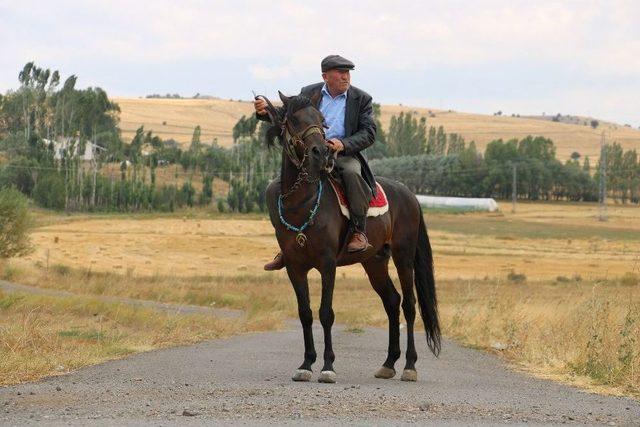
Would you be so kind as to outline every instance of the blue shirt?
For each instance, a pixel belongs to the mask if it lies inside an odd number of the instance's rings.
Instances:
[[[346,109],[347,91],[334,97],[331,96],[325,83],[321,90],[322,96],[319,109],[324,116],[327,126],[329,127],[326,131],[326,139],[337,138],[341,140],[345,137],[345,115]]]

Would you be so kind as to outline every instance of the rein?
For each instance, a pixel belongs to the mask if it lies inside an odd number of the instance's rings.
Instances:
[[[298,170],[298,175],[295,182],[287,192],[280,196],[284,199],[293,194],[304,182],[311,183],[318,182],[320,178],[310,179],[309,174],[305,166],[305,162],[309,156],[309,151],[304,145],[304,139],[313,134],[318,133],[324,137],[324,131],[319,125],[310,125],[301,132],[297,134],[292,134],[289,129],[288,120],[287,122],[286,117],[282,127],[282,132],[284,141],[283,145],[283,149],[286,155]],[[300,159],[296,150],[296,145],[301,145],[303,148],[303,155]]]

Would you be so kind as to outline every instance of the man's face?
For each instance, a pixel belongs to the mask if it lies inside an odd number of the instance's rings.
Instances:
[[[339,94],[344,92],[349,89],[350,81],[350,71],[348,70],[332,69],[327,71],[322,74],[324,80],[327,85],[329,92],[333,95]]]

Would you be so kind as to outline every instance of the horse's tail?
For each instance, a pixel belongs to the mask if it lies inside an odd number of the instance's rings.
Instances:
[[[428,346],[434,355],[438,356],[441,349],[441,335],[438,317],[435,283],[432,252],[421,208],[420,209],[420,221],[418,233],[418,238],[415,256],[414,265],[415,284],[417,293],[417,298],[419,305],[425,328],[427,341]]]

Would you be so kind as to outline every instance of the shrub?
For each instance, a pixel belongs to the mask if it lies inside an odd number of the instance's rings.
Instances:
[[[516,273],[513,269],[508,275],[507,277],[510,282],[517,283],[522,283],[526,281],[526,274]]]
[[[60,210],[65,209],[65,196],[64,179],[58,172],[50,172],[40,176],[33,190],[33,196],[37,204],[45,208]]]
[[[177,195],[177,203],[179,207],[186,205],[190,207],[194,206],[195,196],[196,191],[194,187],[192,186],[191,182],[187,181],[182,186],[180,190]]]
[[[620,284],[624,285],[625,286],[636,286],[640,284],[640,277],[638,274],[631,272],[626,272],[620,279]]]
[[[217,202],[217,206],[218,212],[223,213],[225,212],[225,207],[224,200],[221,198],[219,198]]]
[[[65,265],[59,264],[54,264],[51,268],[53,272],[59,275],[66,276],[70,274],[71,272],[71,268]]]
[[[0,189],[0,258],[8,258],[23,255],[29,253],[32,249],[28,235],[28,231],[32,225],[32,221],[27,208],[28,204],[27,198],[14,188],[8,189]]]

